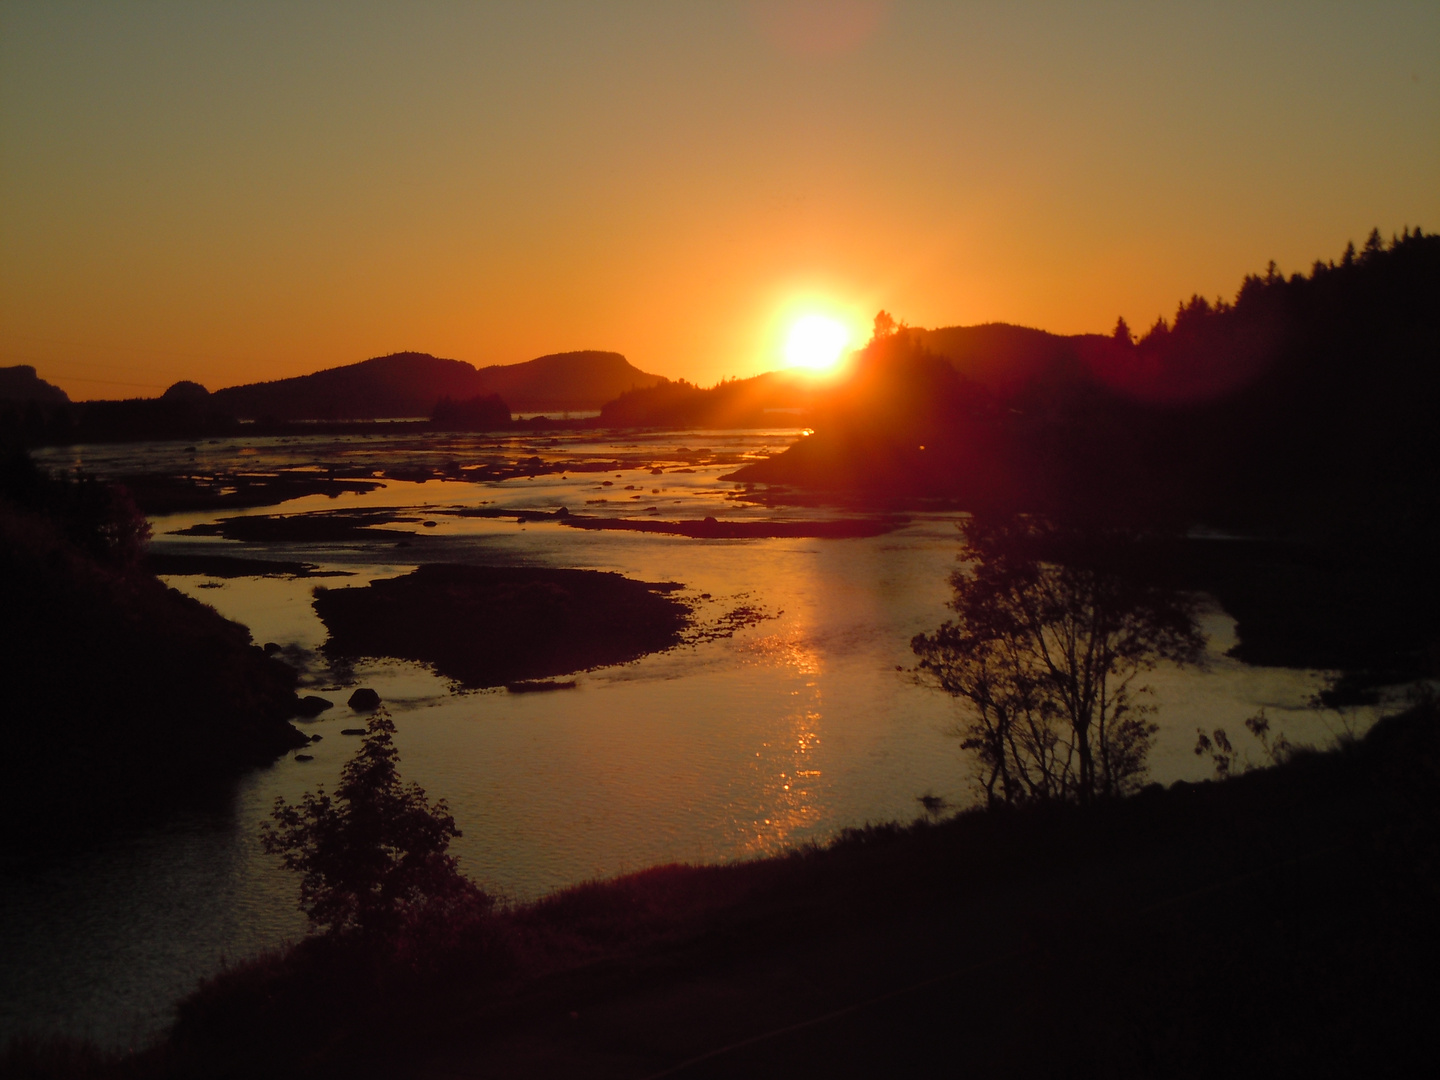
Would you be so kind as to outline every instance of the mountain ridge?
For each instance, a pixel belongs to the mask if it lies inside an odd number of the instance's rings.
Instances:
[[[223,388],[208,395],[210,404],[242,419],[329,420],[430,415],[443,397],[457,401],[497,394],[515,411],[579,411],[595,409],[628,389],[657,384],[662,379],[634,368],[622,354],[592,349],[546,355],[520,364],[475,367],[467,362],[416,352],[400,352],[295,377]]]

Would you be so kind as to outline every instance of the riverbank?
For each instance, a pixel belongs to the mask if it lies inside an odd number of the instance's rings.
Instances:
[[[133,823],[172,814],[177,806],[222,802],[228,781],[310,741],[287,722],[299,710],[296,673],[254,645],[246,628],[166,586],[142,567],[139,555],[149,528],[120,495],[101,485],[47,480],[16,465],[0,492],[0,651],[7,663],[7,705],[1,725],[10,771],[0,796],[0,866],[75,848]]]
[[[427,971],[310,941],[291,952],[234,968],[181,1006],[179,1023],[163,1046],[114,1061],[59,1047],[12,1051],[9,1067],[52,1076],[689,1076],[897,1075],[946,1062],[981,1075],[1203,1075],[1264,1069],[1280,1076],[1400,1073],[1423,1052],[1440,951],[1430,925],[1440,885],[1440,717],[1433,702],[1379,723],[1366,738],[1222,783],[1178,784],[1111,805],[965,813],[949,821],[851,830],[829,846],[732,866],[672,866],[566,890],[534,904],[515,906],[454,936],[443,962]]]

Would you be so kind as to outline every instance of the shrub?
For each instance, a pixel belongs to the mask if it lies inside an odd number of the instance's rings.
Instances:
[[[416,932],[469,918],[489,911],[494,900],[458,870],[455,858],[447,852],[450,840],[461,835],[443,799],[432,805],[419,784],[402,785],[397,768],[398,754],[393,744],[394,723],[383,709],[371,718],[361,745],[342,772],[341,781],[333,796],[322,790],[306,794],[297,806],[278,796],[272,815],[275,821],[262,824],[262,841],[267,852],[280,855],[287,869],[301,873],[300,905],[314,925],[330,935],[384,941],[397,949],[414,950]]]

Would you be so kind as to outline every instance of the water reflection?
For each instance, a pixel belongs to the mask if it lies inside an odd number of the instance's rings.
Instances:
[[[453,847],[467,872],[502,894],[525,900],[574,882],[671,861],[716,861],[769,853],[869,822],[912,819],[926,791],[960,807],[971,799],[970,764],[947,733],[955,718],[949,698],[914,685],[909,640],[945,620],[946,576],[955,564],[957,514],[920,514],[894,534],[855,540],[694,540],[667,535],[580,531],[556,524],[442,516],[425,540],[403,550],[386,543],[257,545],[167,533],[223,515],[195,511],[156,521],[156,548],[294,559],[353,573],[352,583],[405,573],[423,558],[480,563],[498,561],[611,570],[650,581],[678,581],[703,613],[753,602],[773,617],[734,634],[579,676],[576,690],[550,694],[458,693],[421,665],[379,660],[356,662],[352,677],[379,692],[394,716],[405,775],[449,803],[465,835]],[[205,589],[202,577],[174,577],[169,582],[288,649],[308,688],[338,703],[305,729],[320,736],[307,763],[287,758],[244,779],[230,821],[210,825],[201,842],[178,831],[77,857],[47,877],[0,883],[0,946],[10,978],[0,979],[0,1037],[21,1028],[87,1030],[119,1043],[164,1021],[170,1002],[220,962],[274,946],[303,928],[291,881],[255,845],[255,830],[280,793],[290,799],[334,779],[354,747],[341,679],[318,651],[326,633],[310,606],[311,579],[234,578]],[[763,518],[773,512],[719,480],[735,460],[793,437],[784,432],[660,433],[613,443],[592,432],[556,441],[482,440],[445,450],[461,463],[537,450],[548,460],[615,462],[606,473],[557,472],[496,482],[385,480],[385,487],[364,494],[307,496],[254,514],[348,508],[504,505],[547,509],[618,494],[638,510],[663,497],[666,516]],[[1249,669],[1220,655],[1231,623],[1215,612],[1211,675],[1162,671],[1154,678],[1162,728],[1151,763],[1156,780],[1200,779],[1208,769],[1192,752],[1196,725],[1239,727],[1259,707],[1298,706],[1320,685],[1316,673]],[[231,440],[196,448],[205,468],[296,469],[335,462],[382,471],[412,454],[403,440]],[[51,451],[49,464],[77,464],[102,474],[192,465],[180,446],[132,444]]]

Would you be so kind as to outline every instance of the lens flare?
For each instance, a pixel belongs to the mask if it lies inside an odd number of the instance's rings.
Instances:
[[[807,315],[797,320],[792,326],[787,339],[784,352],[787,362],[790,366],[819,371],[829,371],[839,362],[849,341],[849,331],[836,320],[817,315]]]

